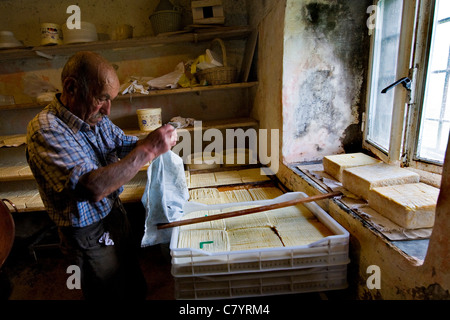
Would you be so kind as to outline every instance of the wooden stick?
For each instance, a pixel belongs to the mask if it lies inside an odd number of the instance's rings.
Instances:
[[[291,206],[301,203],[311,202],[328,198],[336,197],[343,195],[338,190],[337,192],[333,192],[309,197],[301,198],[283,202],[252,208],[228,212],[220,214],[177,221],[169,223],[157,225],[157,229],[163,229],[186,225],[209,221],[217,220],[222,219],[244,215],[265,211]]]

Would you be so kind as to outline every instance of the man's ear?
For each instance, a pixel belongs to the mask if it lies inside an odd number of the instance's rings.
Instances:
[[[78,83],[76,79],[72,77],[67,77],[64,81],[63,86],[64,92],[69,95],[71,96],[75,96],[77,94],[78,88]]]

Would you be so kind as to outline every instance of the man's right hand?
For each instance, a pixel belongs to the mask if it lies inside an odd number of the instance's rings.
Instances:
[[[175,128],[171,124],[166,124],[148,134],[145,138],[139,141],[138,144],[144,148],[150,155],[151,161],[160,155],[170,150],[174,146],[176,145],[177,139],[177,133]]]

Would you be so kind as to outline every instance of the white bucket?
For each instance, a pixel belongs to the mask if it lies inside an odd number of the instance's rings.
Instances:
[[[46,45],[62,44],[63,42],[63,36],[61,28],[58,24],[50,23],[42,23],[41,26],[41,45],[45,46]]]
[[[148,108],[144,109],[138,109],[137,112],[140,130],[143,131],[152,131],[158,128],[162,125],[161,110],[161,108]]]

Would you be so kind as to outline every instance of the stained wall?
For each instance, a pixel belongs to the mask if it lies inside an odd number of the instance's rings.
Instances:
[[[283,80],[283,137],[282,148],[284,163],[320,160],[323,156],[361,148],[360,114],[363,104],[365,75],[367,67],[369,41],[366,24],[367,17],[366,10],[370,1],[297,1],[287,0],[284,33]]]

